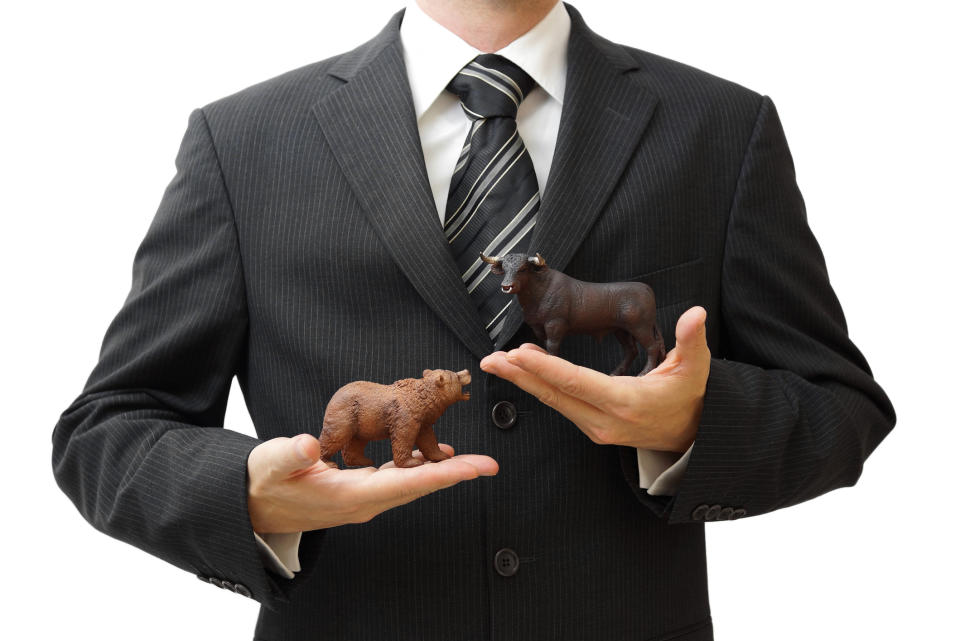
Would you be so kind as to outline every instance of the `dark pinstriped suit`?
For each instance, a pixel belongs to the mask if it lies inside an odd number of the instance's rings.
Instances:
[[[676,497],[651,497],[638,487],[634,449],[594,444],[565,419],[505,381],[481,373],[477,360],[492,350],[445,244],[427,181],[398,39],[399,12],[377,37],[347,54],[296,69],[191,112],[174,176],[137,254],[130,294],[106,333],[99,361],[80,395],[61,416],[53,435],[56,480],[94,526],[195,574],[243,583],[262,604],[257,639],[711,639],[701,505],[717,505],[762,514],[856,482],[864,460],[894,424],[894,410],[851,341],[806,217],[781,126],[771,100],[737,85],[661,57],[611,43],[590,32],[575,9],[572,14],[567,92],[553,167],[532,246],[557,268],[586,281],[643,279],[656,289],[668,349],[678,315],[694,303],[706,306],[712,361],[699,435]],[[455,486],[362,523],[305,534],[300,552],[304,570],[289,582],[263,569],[246,511],[245,458],[258,441],[221,427],[232,376],[237,375],[260,439],[318,430],[326,401],[339,386],[355,378],[388,382],[429,368],[471,369],[473,399],[453,406],[437,424],[439,438],[462,452],[488,453],[501,463],[500,475]],[[617,342],[573,337],[564,342],[565,357],[603,371],[620,358]],[[520,421],[509,431],[492,426],[489,407],[504,398],[517,404]],[[496,574],[491,559],[501,547],[516,550],[522,564],[512,578]],[[510,346],[533,338],[515,311],[501,337]],[[389,458],[386,441],[367,449],[378,463]]]

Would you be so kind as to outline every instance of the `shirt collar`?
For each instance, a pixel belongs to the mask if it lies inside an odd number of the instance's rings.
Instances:
[[[411,0],[406,8],[400,28],[400,35],[408,78],[411,89],[416,116],[418,120],[444,90],[451,79],[471,60],[482,52],[470,45],[425,14],[415,0]],[[495,53],[505,56],[524,70],[554,99],[562,105],[566,79],[566,56],[570,30],[570,19],[563,2],[557,2],[553,8],[536,26]]]

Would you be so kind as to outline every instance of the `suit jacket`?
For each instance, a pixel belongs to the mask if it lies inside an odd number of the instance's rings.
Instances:
[[[780,121],[770,98],[683,64],[607,41],[590,30],[571,6],[571,22],[567,93],[553,166],[531,247],[556,268],[584,281],[645,281],[658,294],[658,320],[669,350],[679,314],[696,303],[705,306],[712,361],[697,441],[675,497],[652,497],[638,486],[634,448],[594,444],[567,420],[511,384],[479,370],[480,357],[534,339],[515,308],[496,346],[490,343],[448,251],[429,189],[398,37],[402,11],[375,38],[347,53],[285,73],[192,111],[171,181],[135,257],[130,293],[105,334],[99,360],[79,396],[61,415],[52,436],[55,479],[93,526],[202,577],[251,595],[261,603],[256,639],[684,639],[711,639],[703,522],[763,514],[857,482],[864,460],[895,423],[894,411],[848,334],[817,243],[810,231]],[[246,457],[259,440],[222,428],[230,381],[237,376],[259,439],[319,432],[325,403],[339,386],[356,379],[386,382],[417,375],[424,368],[470,369],[472,400],[451,407],[437,425],[438,437],[462,452],[486,453],[500,462],[499,475],[454,486],[361,523],[305,533],[299,550],[304,570],[290,581],[268,572],[258,554],[246,504]],[[563,345],[565,358],[605,372],[621,357],[619,343],[572,336]],[[510,430],[495,427],[490,408],[503,399],[516,405],[519,420]],[[501,576],[492,561],[502,548],[516,551],[520,566],[513,576]],[[390,459],[388,442],[371,442],[367,453],[379,463]]]

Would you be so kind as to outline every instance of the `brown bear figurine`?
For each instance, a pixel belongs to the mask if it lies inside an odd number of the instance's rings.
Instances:
[[[326,407],[320,437],[321,459],[331,467],[338,467],[331,457],[341,449],[346,466],[373,466],[374,462],[365,456],[364,449],[369,441],[390,438],[394,463],[398,467],[416,467],[424,462],[412,456],[413,446],[416,445],[427,460],[440,461],[450,457],[439,448],[432,426],[448,407],[456,402],[470,399],[469,393],[461,389],[472,381],[469,371],[430,370],[423,370],[423,378],[406,378],[387,385],[364,381],[355,381],[345,385],[335,392]]]

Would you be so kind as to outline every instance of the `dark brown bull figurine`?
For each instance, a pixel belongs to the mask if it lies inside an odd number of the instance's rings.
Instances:
[[[550,268],[539,253],[532,257],[522,253],[512,253],[499,257],[487,257],[481,253],[481,260],[490,265],[491,273],[504,276],[501,286],[503,292],[516,295],[523,312],[523,318],[550,354],[559,355],[561,341],[568,334],[591,334],[599,341],[612,331],[624,349],[624,359],[609,375],[616,376],[626,372],[638,354],[637,343],[647,352],[647,361],[639,375],[645,375],[665,359],[664,341],[656,322],[656,307],[654,293],[648,285],[638,282],[593,283],[578,280]]]

